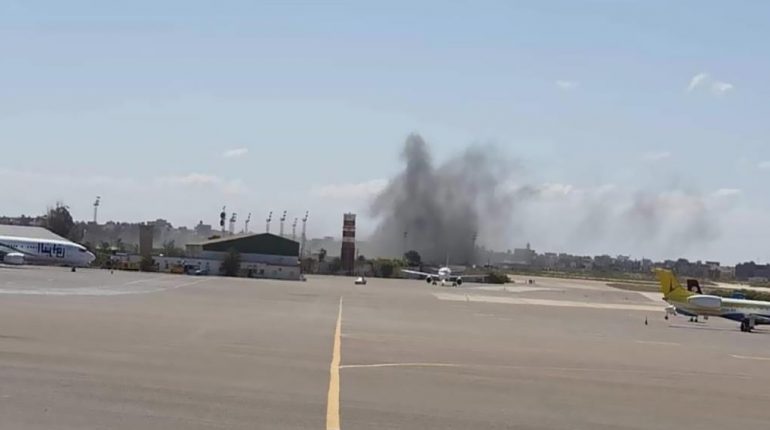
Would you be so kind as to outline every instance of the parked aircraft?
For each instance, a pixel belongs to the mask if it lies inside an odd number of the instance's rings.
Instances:
[[[94,254],[87,250],[84,246],[65,240],[41,239],[10,236],[0,236],[0,254],[2,254],[2,261],[6,264],[19,265],[28,263],[58,265],[77,267],[84,267],[90,265],[95,258]]]
[[[670,304],[671,308],[667,310],[667,316],[671,313],[677,313],[696,318],[700,316],[716,316],[740,322],[740,329],[744,332],[750,332],[756,325],[765,324],[770,324],[770,302],[720,297],[715,295],[702,294],[700,287],[697,283],[690,283],[697,293],[684,288],[671,270],[657,269],[656,273],[664,300]]]

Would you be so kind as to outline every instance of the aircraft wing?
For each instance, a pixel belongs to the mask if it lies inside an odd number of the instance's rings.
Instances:
[[[770,324],[770,319],[767,315],[753,314],[747,314],[745,315],[749,318],[754,318],[755,322],[759,324]]]
[[[401,272],[404,273],[412,275],[423,276],[425,277],[430,276],[438,276],[438,274],[436,273],[429,273],[411,270],[406,269],[402,269]]]
[[[471,274],[467,275],[463,274],[460,274],[456,275],[452,275],[449,279],[453,280],[458,278],[462,278],[464,280],[470,280],[483,281],[488,276],[485,274]]]

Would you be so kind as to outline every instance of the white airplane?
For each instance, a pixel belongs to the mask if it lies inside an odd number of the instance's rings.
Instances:
[[[439,268],[437,272],[433,273],[429,273],[405,269],[402,269],[402,272],[410,275],[425,276],[426,283],[431,283],[435,285],[441,284],[441,286],[446,286],[448,282],[452,284],[452,286],[458,286],[462,285],[464,276],[458,275],[452,275],[451,267],[445,266]],[[467,278],[482,279],[485,275],[470,275],[464,277]]]
[[[758,325],[770,325],[770,302],[765,301],[725,298],[719,296],[703,294],[697,281],[688,282],[688,287],[694,287],[697,292],[690,291],[690,288],[686,289],[681,285],[672,271],[664,269],[656,269],[656,275],[659,281],[664,300],[671,305],[666,311],[666,317],[680,313],[690,317],[692,321],[697,321],[698,316],[716,316],[735,321],[740,322],[740,331],[745,332],[751,332]]]
[[[75,267],[87,267],[95,260],[95,255],[81,245],[65,240],[41,239],[10,236],[0,236],[0,253],[4,254],[2,260],[5,264],[18,265],[28,263],[61,265]]]

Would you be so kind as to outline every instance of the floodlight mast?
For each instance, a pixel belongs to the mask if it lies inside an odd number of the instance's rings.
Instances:
[[[280,234],[279,234],[282,238],[284,235],[284,223],[286,219],[287,212],[288,211],[284,210],[282,215],[280,219]]]
[[[97,224],[97,216],[98,208],[100,204],[100,196],[97,196],[95,201],[93,204],[94,209],[93,216],[93,223],[96,224]]]
[[[305,252],[306,234],[306,226],[309,215],[309,211],[306,211],[305,215],[304,216],[301,221],[302,221],[301,243],[300,256],[301,258],[304,257]]]
[[[250,221],[251,216],[251,212],[249,212],[244,224],[244,234],[248,234],[249,232],[248,228]]]

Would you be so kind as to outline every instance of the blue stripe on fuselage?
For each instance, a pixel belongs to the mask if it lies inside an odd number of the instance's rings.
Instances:
[[[749,315],[740,313],[730,313],[728,314],[719,315],[723,318],[739,322],[749,318]],[[766,315],[756,314],[751,314],[755,316],[755,325],[766,324],[770,324],[765,321],[770,321],[770,316]]]
[[[740,313],[731,313],[727,314],[723,314],[719,316],[721,317],[730,320],[740,322],[747,318],[748,317],[744,314]]]

